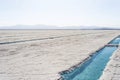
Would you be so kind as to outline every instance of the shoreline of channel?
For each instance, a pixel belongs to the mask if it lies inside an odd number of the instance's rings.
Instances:
[[[61,75],[65,73],[70,73],[71,72],[82,65],[91,58],[94,54],[102,49],[107,46],[109,46],[110,42],[111,42],[118,37],[119,37],[119,35],[117,36],[112,39],[107,43],[106,44],[95,51],[89,54],[90,55],[83,60],[84,61],[77,63],[79,64],[74,65],[68,69],[60,72],[58,73],[60,76],[61,77],[57,80],[63,80],[62,76]],[[114,55],[115,52],[119,49],[117,49],[113,54],[111,57]],[[99,79],[100,79],[102,75],[101,75]],[[108,64],[110,62],[106,63]],[[103,68],[105,69],[107,67]],[[118,48],[119,48],[119,47],[118,46]],[[103,71],[104,72],[104,69]],[[104,80],[104,79],[103,78],[103,80]],[[106,66],[107,66],[107,65],[106,65]]]
[[[105,79],[110,80],[119,80],[120,76],[119,78],[120,74],[119,76],[119,71],[116,69],[119,69],[120,71],[120,61],[119,63],[120,59],[120,45],[118,48],[113,54],[110,58],[110,60],[107,64],[100,78],[98,79],[101,80],[107,80]]]

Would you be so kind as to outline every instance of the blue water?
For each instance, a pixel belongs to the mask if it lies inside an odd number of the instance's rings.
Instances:
[[[80,66],[77,68],[76,68],[72,71],[68,73],[69,72],[65,72],[61,73],[61,75],[63,79],[64,80],[98,80],[102,73],[105,67],[108,62],[110,57],[112,54],[117,48],[118,47],[106,47],[108,46],[105,47],[97,52],[93,55],[91,56],[92,57]]]
[[[112,41],[108,44],[120,44],[120,38],[118,38],[120,37],[116,38]]]

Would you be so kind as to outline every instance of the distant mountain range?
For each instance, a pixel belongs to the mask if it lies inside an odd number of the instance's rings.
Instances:
[[[0,29],[74,29],[87,30],[120,30],[120,28],[114,27],[107,27],[93,26],[60,26],[62,27],[58,26],[54,26],[44,25],[17,25],[15,26],[1,26]]]

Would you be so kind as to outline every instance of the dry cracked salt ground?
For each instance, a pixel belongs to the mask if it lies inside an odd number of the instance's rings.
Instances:
[[[71,30],[27,30],[19,31],[21,30],[15,31],[11,31],[7,30],[9,31],[0,31],[0,42],[11,42],[25,40],[37,39],[53,37],[49,39],[31,41],[27,41],[25,42],[8,44],[0,45],[0,80],[57,80],[60,76],[58,73],[64,70],[66,70],[72,66],[78,63],[83,61],[86,58],[93,52],[97,50],[102,47],[115,37],[120,34],[120,32],[118,31],[107,31],[103,30],[97,31],[89,30],[91,31]],[[53,38],[55,37],[60,37],[58,38]]]

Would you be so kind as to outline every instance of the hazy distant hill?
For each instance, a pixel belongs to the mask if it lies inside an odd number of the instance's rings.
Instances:
[[[53,29],[58,28],[56,26],[52,26],[42,25],[17,25],[15,26],[6,26],[0,27],[0,29]]]
[[[14,26],[6,26],[0,27],[0,29],[75,29],[88,30],[118,30],[119,29],[120,31],[120,28],[115,27],[117,28],[114,27],[112,29],[111,27],[107,27],[93,26],[64,26],[60,27],[56,26],[42,25],[18,25]]]

